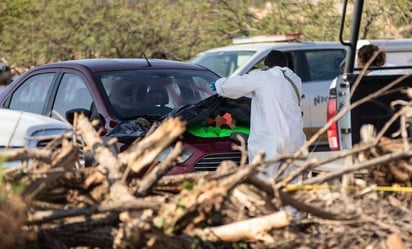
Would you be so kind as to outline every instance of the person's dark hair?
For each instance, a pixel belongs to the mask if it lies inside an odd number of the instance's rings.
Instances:
[[[358,59],[361,64],[364,65],[373,57],[375,53],[379,51],[379,53],[370,65],[371,66],[381,66],[385,64],[386,62],[386,53],[377,46],[372,44],[368,44],[370,45],[365,45],[358,49]]]
[[[162,59],[167,59],[167,58],[166,54],[162,51],[156,51],[152,53],[151,58]]]
[[[272,50],[266,57],[264,61],[264,65],[270,68],[275,66],[284,67],[288,66],[288,60],[286,54],[280,51],[276,50]]]

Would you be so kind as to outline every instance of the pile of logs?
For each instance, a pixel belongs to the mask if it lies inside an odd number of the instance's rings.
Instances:
[[[295,179],[323,163],[307,160],[307,146],[294,154],[285,154],[268,162],[261,153],[248,165],[244,141],[236,148],[242,152],[243,159],[239,165],[229,161],[222,162],[217,171],[171,176],[165,174],[174,166],[182,151],[182,144],[174,141],[185,132],[185,123],[176,118],[166,120],[144,138],[137,141],[125,151],[114,155],[111,148],[113,141],[103,141],[86,117],[77,116],[73,124],[74,134],[70,136],[59,136],[44,149],[2,151],[0,157],[9,160],[31,159],[30,163],[17,168],[3,170],[0,191],[0,248],[111,248],[115,249],[138,248],[334,248],[412,248],[411,203],[410,190],[412,154],[408,137],[403,136],[397,140],[377,136],[369,126],[364,128],[362,142],[351,151],[343,153],[335,159],[346,158],[347,165],[340,170],[303,179],[296,183]],[[299,164],[299,168],[286,175],[280,175],[270,180],[260,177],[262,170],[275,161],[279,162],[282,170]],[[84,152],[92,154],[97,163],[92,167],[82,167],[79,160]],[[163,161],[156,161],[158,154],[173,143],[173,149]],[[336,179],[340,182],[340,186],[331,186],[326,183]],[[288,210],[298,210],[303,216],[295,216]],[[381,185],[391,187],[389,191],[377,189]],[[362,179],[354,176],[356,172],[364,172]],[[82,142],[74,138],[80,136]]]

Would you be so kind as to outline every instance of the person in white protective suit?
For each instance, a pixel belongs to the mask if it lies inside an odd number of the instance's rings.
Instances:
[[[228,78],[221,78],[211,85],[212,90],[216,89],[217,93],[221,96],[235,99],[243,96],[247,96],[251,97],[251,110],[250,133],[248,140],[248,151],[250,163],[253,159],[260,150],[264,150],[266,156],[266,160],[274,159],[277,155],[284,153],[292,153],[296,151],[305,143],[306,139],[303,129],[303,123],[302,114],[300,106],[300,97],[302,94],[302,82],[299,76],[287,67],[288,62],[285,54],[281,51],[273,50],[266,57],[264,63],[268,68],[267,70],[253,72],[247,75],[235,76]],[[278,168],[278,164],[274,164],[266,169],[266,173],[267,177],[274,177]]]

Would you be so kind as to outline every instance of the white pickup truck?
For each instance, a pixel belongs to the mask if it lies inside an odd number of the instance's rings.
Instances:
[[[264,69],[263,61],[267,54],[272,50],[279,50],[283,51],[287,54],[289,61],[289,67],[295,71],[301,78],[303,82],[302,89],[303,93],[301,103],[306,133],[309,134],[325,124],[326,120],[326,107],[328,96],[330,83],[339,73],[339,66],[345,57],[346,51],[345,47],[338,42],[274,42],[270,43],[255,43],[234,45],[212,49],[204,52],[191,60],[193,62],[204,66],[214,71],[218,74],[223,77],[246,74],[253,70]]]
[[[263,61],[267,54],[272,50],[280,50],[285,52],[289,59],[289,65],[302,79],[303,96],[301,101],[304,123],[305,132],[308,138],[326,124],[327,104],[329,97],[329,88],[333,79],[341,73],[341,64],[344,60],[347,54],[347,47],[342,44],[338,41],[332,42],[319,41],[317,42],[290,42],[250,43],[233,45],[211,49],[201,53],[192,59],[191,62],[202,65],[214,71],[218,74],[223,77],[246,74],[253,70],[264,69]],[[401,51],[398,49],[406,47],[412,48],[412,39],[406,39],[402,40],[359,40],[358,47],[370,43],[376,44],[383,47],[388,52],[388,62],[394,64],[399,62],[408,63],[408,57],[404,57],[405,50]],[[320,143],[316,146],[317,150],[328,150],[326,134],[320,139]],[[251,42],[256,40],[251,38]],[[245,38],[242,42],[247,42]]]
[[[356,56],[357,50],[352,48],[358,48],[364,44],[363,40],[358,40],[359,31],[361,24],[361,20],[363,5],[363,1],[355,1],[351,26],[351,32],[349,41],[344,41],[342,37],[343,31],[341,26],[340,35],[340,40],[342,44],[348,47],[348,52],[345,59],[346,63],[343,71],[331,84],[328,102],[327,117],[334,120],[336,115],[340,117],[337,121],[332,123],[327,132],[330,148],[330,152],[326,153],[323,152],[315,153],[317,158],[332,158],[337,154],[341,154],[341,151],[352,149],[353,144],[360,142],[360,129],[364,124],[373,125],[376,131],[380,132],[381,130],[394,115],[397,110],[391,106],[392,102],[396,100],[401,100],[410,101],[409,97],[402,91],[412,86],[412,39],[389,40],[378,42],[373,42],[386,52],[387,63],[381,67],[373,67],[367,68],[370,72],[360,78],[360,68],[356,67],[355,63],[357,60]],[[400,127],[399,117],[393,124],[384,129],[384,136],[392,137],[395,131],[398,131]],[[332,170],[342,168],[343,161],[335,161],[324,166],[321,170]],[[346,112],[354,102],[357,102],[357,106]],[[342,23],[344,23],[344,17],[342,17]],[[378,94],[380,91],[385,94]],[[369,96],[369,100],[364,98]]]

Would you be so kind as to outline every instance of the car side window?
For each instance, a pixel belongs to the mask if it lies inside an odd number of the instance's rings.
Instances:
[[[264,59],[261,60],[252,67],[247,73],[249,73],[253,72],[257,70],[259,70],[257,71],[263,70],[267,67],[264,64]]]
[[[251,68],[248,72],[249,73],[250,73],[256,70],[263,70],[267,68],[264,64],[265,57],[262,59]],[[288,66],[290,69],[295,70],[294,68],[294,64],[293,55],[291,52],[285,52],[286,55],[288,59]]]
[[[204,55],[193,61],[193,62],[204,66],[208,68],[216,73],[222,77],[227,77],[231,74],[246,62],[254,55],[255,51],[228,51],[226,52],[220,52],[208,53]]]
[[[305,54],[309,67],[310,77],[311,81],[331,80],[341,73],[340,72],[339,67],[345,57],[345,50],[341,49],[334,49],[336,50],[330,49],[332,50],[322,50],[306,51]]]
[[[55,100],[54,100],[52,117],[57,118],[59,114],[64,118],[67,111],[70,110],[79,108],[88,110],[90,111],[92,100],[91,94],[89,92],[84,81],[80,76],[73,74],[65,73],[62,78],[59,86],[57,92]]]
[[[27,80],[12,94],[9,107],[11,109],[25,111],[33,113],[42,114],[44,107],[46,103],[46,98],[51,86],[55,73],[45,73],[32,76]]]

